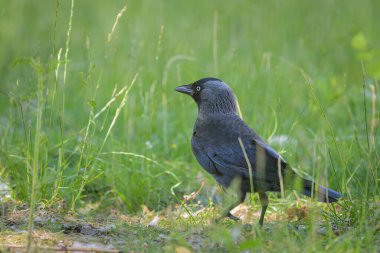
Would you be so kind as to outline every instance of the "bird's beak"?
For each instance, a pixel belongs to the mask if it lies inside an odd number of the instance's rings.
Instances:
[[[193,94],[192,86],[193,85],[190,84],[186,85],[178,86],[175,90],[182,93],[192,96]]]

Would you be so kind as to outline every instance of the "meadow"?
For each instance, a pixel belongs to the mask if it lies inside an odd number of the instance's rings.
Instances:
[[[379,157],[380,79],[380,1],[362,0],[283,1],[279,0],[193,1],[105,1],[73,0],[1,1],[0,23],[0,182],[9,194],[1,193],[0,248],[12,250],[5,245],[28,245],[32,251],[38,246],[68,245],[72,242],[93,241],[99,249],[105,245],[127,252],[378,252],[380,248],[380,161]],[[253,129],[288,161],[297,172],[343,193],[343,199],[335,205],[323,205],[289,191],[284,198],[271,192],[268,212],[263,229],[257,225],[260,204],[256,195],[251,195],[237,212],[242,213],[243,221],[214,223],[214,219],[233,197],[219,188],[213,178],[200,168],[191,151],[190,140],[197,113],[196,104],[189,98],[173,91],[177,86],[195,81],[204,77],[217,77],[229,84],[238,98],[243,118]]]

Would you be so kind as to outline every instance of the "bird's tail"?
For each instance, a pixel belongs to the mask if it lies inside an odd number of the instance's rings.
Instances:
[[[303,185],[303,189],[302,194],[306,196],[313,197],[314,197],[320,202],[330,203],[338,201],[338,199],[342,197],[342,194],[338,192],[328,188],[319,185],[309,180],[305,179],[304,178]]]

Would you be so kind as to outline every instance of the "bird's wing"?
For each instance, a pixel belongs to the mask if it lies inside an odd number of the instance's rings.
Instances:
[[[230,177],[240,176],[249,177],[247,168],[248,168],[247,163],[243,164],[244,155],[242,158],[241,155],[243,153],[236,152],[230,145],[229,147],[207,148],[207,154],[208,158],[212,161],[216,169],[217,173],[226,176],[232,176]]]
[[[253,179],[257,181],[262,182],[269,186],[273,184],[275,185],[279,182],[278,167],[280,163],[282,174],[285,167],[285,162],[283,158],[269,146],[264,142],[258,139],[255,139],[247,143],[243,144],[248,159],[251,166]],[[249,168],[247,160],[244,155],[243,149],[239,141],[230,143],[229,145],[222,145],[218,147],[208,148],[207,151],[207,155],[214,164],[217,171],[222,175],[234,177],[239,176],[243,178],[249,179]]]
[[[278,161],[285,164],[286,163],[284,159],[274,150],[267,144],[261,140],[255,139],[251,142],[255,145],[263,149],[264,149],[266,154],[269,159],[278,163]]]

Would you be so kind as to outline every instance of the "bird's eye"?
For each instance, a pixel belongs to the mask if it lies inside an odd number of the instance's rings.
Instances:
[[[196,86],[196,91],[199,91],[197,92],[201,91],[201,86]]]

